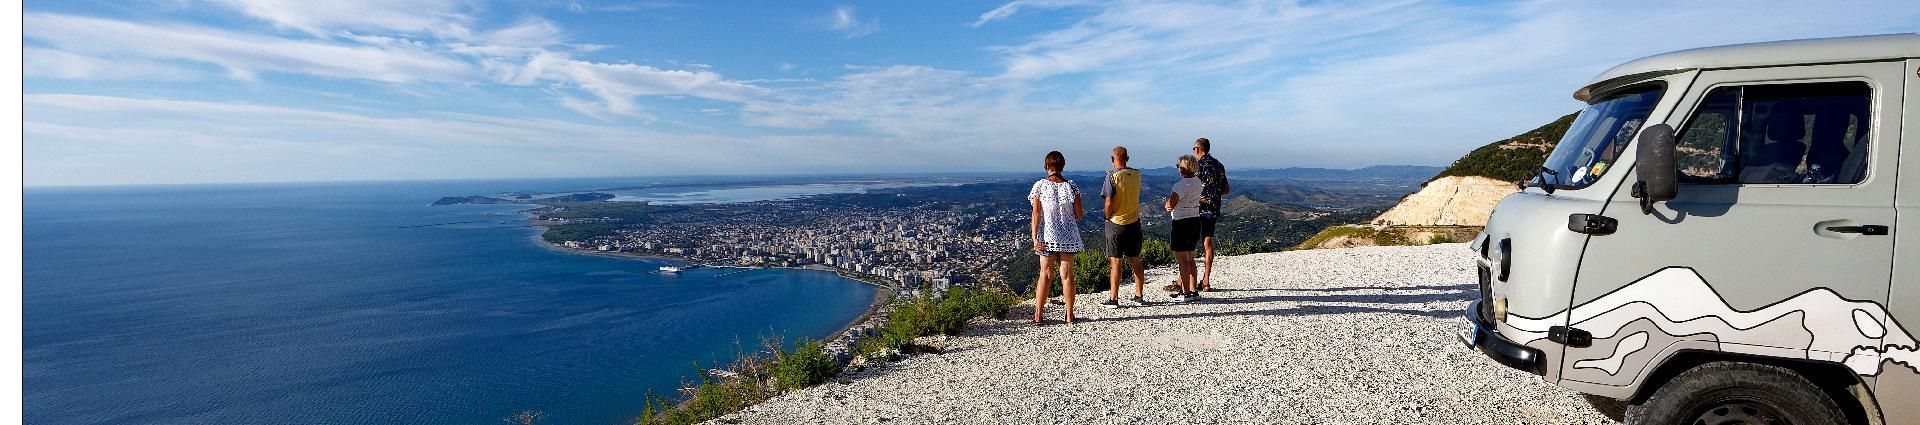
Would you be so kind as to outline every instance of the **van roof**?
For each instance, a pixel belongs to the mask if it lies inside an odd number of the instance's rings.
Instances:
[[[1912,33],[1809,39],[1766,42],[1688,49],[1645,57],[1618,65],[1599,74],[1574,94],[1574,98],[1585,101],[1592,93],[1605,86],[1639,79],[1644,76],[1689,70],[1758,67],[1806,64],[1853,62],[1920,58],[1920,34]]]

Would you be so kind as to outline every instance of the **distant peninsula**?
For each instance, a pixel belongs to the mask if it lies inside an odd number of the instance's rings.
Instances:
[[[534,199],[527,195],[522,194],[515,196],[516,199],[505,199],[480,195],[460,197],[456,196],[443,197],[430,204],[435,206],[469,204],[536,204],[546,202],[593,202],[611,200],[616,195],[605,193],[593,192],[591,193],[579,193]]]

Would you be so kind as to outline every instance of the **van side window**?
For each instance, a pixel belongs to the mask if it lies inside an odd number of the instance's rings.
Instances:
[[[1724,87],[1713,90],[1685,125],[1676,141],[1676,164],[1679,168],[1680,182],[1693,183],[1729,182],[1733,177],[1734,149],[1733,144],[1737,130],[1741,89],[1737,87]]]
[[[1868,132],[1871,122],[1871,88],[1864,82],[1817,83],[1729,87],[1717,88],[1707,96],[1682,131],[1676,147],[1683,183],[1800,184],[1853,184],[1863,180],[1866,173]]]

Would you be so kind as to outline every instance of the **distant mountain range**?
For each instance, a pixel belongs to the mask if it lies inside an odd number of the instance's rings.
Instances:
[[[1229,168],[1227,173],[1231,179],[1283,179],[1313,182],[1335,181],[1344,182],[1364,182],[1368,181],[1387,182],[1412,181],[1417,182],[1427,180],[1444,169],[1443,167],[1411,165],[1379,165],[1355,169],[1343,169],[1300,167],[1243,169]],[[1160,176],[1178,176],[1177,169],[1170,167],[1142,169],[1143,173],[1149,177]]]

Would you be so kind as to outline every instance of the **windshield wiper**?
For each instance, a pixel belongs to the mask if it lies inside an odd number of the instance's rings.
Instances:
[[[1557,172],[1551,168],[1542,166],[1535,173],[1534,178],[1539,182],[1536,186],[1541,188],[1549,195],[1553,193],[1559,184],[1559,177]],[[1546,176],[1553,176],[1553,182],[1547,182]]]

